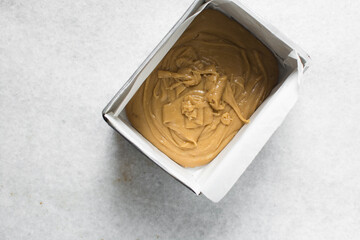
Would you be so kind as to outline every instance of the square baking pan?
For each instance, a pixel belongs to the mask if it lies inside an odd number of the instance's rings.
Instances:
[[[111,127],[123,136],[155,163],[198,195],[201,193],[214,202],[220,201],[236,182],[271,136],[283,121],[290,110],[298,99],[303,74],[310,65],[310,57],[300,48],[270,24],[258,16],[236,0],[215,0],[209,1],[195,0],[184,14],[117,93],[105,108],[102,113],[105,120]],[[279,70],[280,74],[278,83],[267,98],[257,109],[250,118],[250,123],[243,126],[235,136],[219,154],[208,164],[200,167],[192,168],[185,168],[177,164],[153,145],[136,130],[132,126],[127,118],[124,108],[128,102],[146,79],[197,15],[206,8],[211,8],[220,11],[245,27],[273,52],[279,63]]]

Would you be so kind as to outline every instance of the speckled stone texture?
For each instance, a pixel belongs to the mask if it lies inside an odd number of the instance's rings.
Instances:
[[[149,160],[108,126],[101,117],[102,109],[189,6],[192,0],[106,1],[63,0],[59,1],[31,0],[24,1],[0,0],[0,240],[35,239],[84,239],[88,240],[133,239],[264,239],[285,240],[312,239],[317,240],[358,239],[360,235],[360,78],[360,60],[356,56],[360,51],[360,14],[360,2],[347,0],[292,1],[244,0],[245,4],[268,20],[301,46],[312,56],[313,64],[305,76],[300,99],[283,124],[276,132],[226,197],[219,204],[212,203],[204,197],[195,195]]]

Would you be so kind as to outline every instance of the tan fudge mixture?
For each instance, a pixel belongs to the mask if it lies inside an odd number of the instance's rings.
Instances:
[[[149,141],[173,160],[184,167],[195,167],[209,163],[229,142],[244,124],[249,123],[248,119],[269,94],[278,81],[278,63],[273,54],[247,30],[238,23],[216,10],[208,9],[199,14],[138,90],[126,107],[127,116],[133,126]]]

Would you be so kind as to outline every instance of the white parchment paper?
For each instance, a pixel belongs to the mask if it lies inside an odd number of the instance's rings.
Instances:
[[[214,202],[220,201],[246,169],[273,133],[280,125],[297,100],[303,72],[309,67],[310,57],[301,49],[284,36],[276,29],[237,1],[218,0],[210,1],[195,1],[175,26],[155,49],[124,86],[104,110],[104,118],[112,127],[131,142],[146,155],[166,171],[198,194],[202,193]],[[216,9],[233,18],[244,26],[268,47],[275,55],[279,61],[280,73],[279,83],[269,96],[250,118],[251,123],[244,126],[214,160],[205,166],[194,168],[185,168],[178,165],[155,147],[131,126],[123,109],[141,85],[197,15],[203,10],[208,7]]]

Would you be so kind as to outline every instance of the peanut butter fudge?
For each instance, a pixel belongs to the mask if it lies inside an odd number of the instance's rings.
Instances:
[[[133,126],[138,131],[149,141],[173,160],[184,167],[194,167],[206,164],[215,158],[218,154],[231,140],[243,125],[249,123],[248,119],[269,94],[278,81],[278,63],[274,55],[262,43],[240,24],[218,11],[211,9],[207,9],[198,15],[145,81],[127,105],[126,110],[127,117]],[[241,159],[241,151],[238,158]]]

